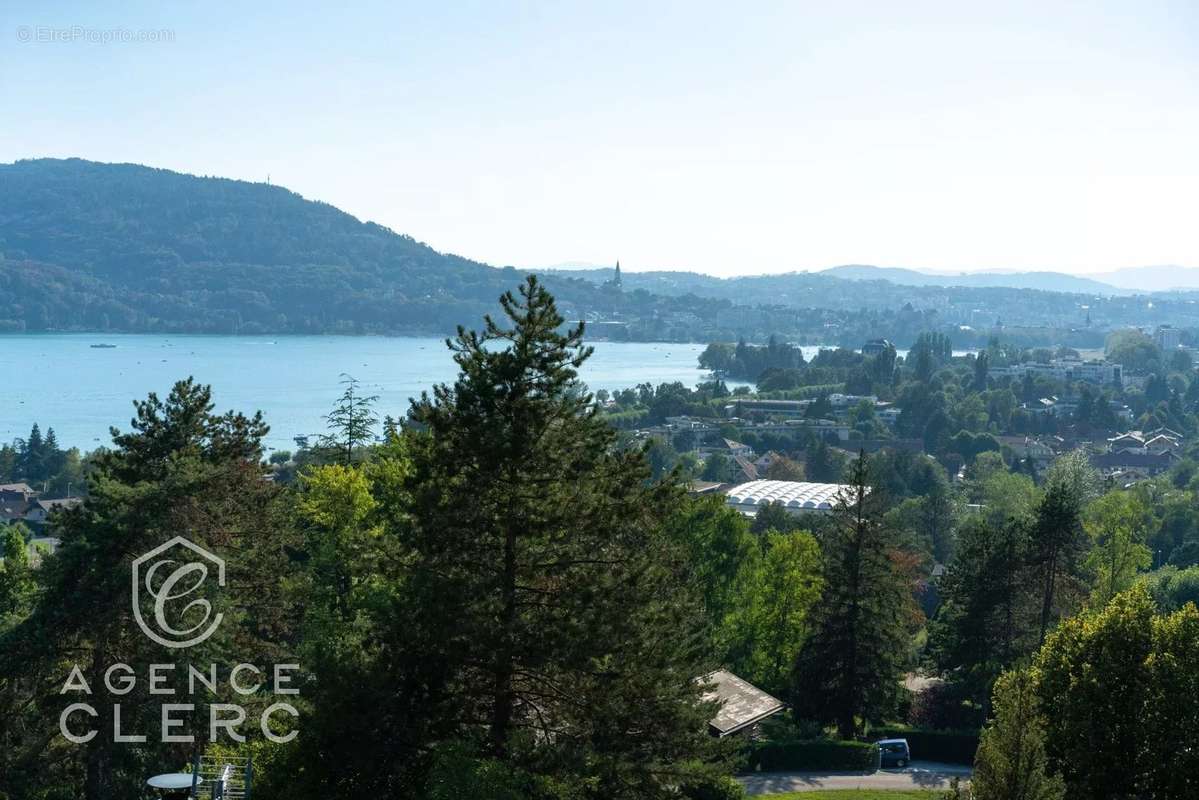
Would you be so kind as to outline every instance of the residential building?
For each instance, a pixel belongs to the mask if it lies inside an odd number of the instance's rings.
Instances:
[[[27,503],[38,493],[26,483],[22,482],[14,483],[0,484],[0,503]]]
[[[751,481],[756,481],[759,477],[759,471],[752,461],[746,456],[734,455],[729,460],[729,468],[728,472],[725,476],[725,482],[731,484],[738,484]]]
[[[727,455],[734,457],[752,458],[755,455],[753,449],[749,446],[740,442],[728,439],[723,439],[722,441]]]
[[[774,451],[769,451],[755,460],[754,459],[753,464],[760,474],[766,472],[774,462],[780,460],[784,456]]]
[[[861,350],[862,354],[866,356],[872,356],[880,354],[889,348],[893,347],[892,343],[886,339],[871,339],[864,344]]]
[[[1176,455],[1169,452],[1158,454],[1121,451],[1099,454],[1091,457],[1091,463],[1106,478],[1125,480],[1151,478],[1166,471],[1178,460]]]
[[[724,407],[726,416],[742,417],[751,414],[758,414],[781,417],[802,417],[810,401],[783,400],[740,399]]]
[[[37,492],[25,482],[16,483],[0,484],[0,523],[10,523],[24,519],[31,505],[37,496]]]
[[[1107,439],[1107,445],[1109,452],[1120,452],[1143,453],[1147,452],[1145,448],[1145,439],[1140,431],[1129,431]]]
[[[44,524],[51,514],[58,510],[64,510],[78,505],[83,502],[82,498],[72,497],[70,498],[48,499],[36,499],[29,506],[24,517],[25,521],[35,524]]]
[[[838,448],[855,458],[862,452],[870,454],[885,450],[924,453],[924,445],[923,440],[910,438],[870,439],[863,438],[859,439],[852,438],[842,443]]]
[[[1015,379],[1022,379],[1026,376],[1045,377],[1061,381],[1079,381],[1099,385],[1121,384],[1123,380],[1122,366],[1102,359],[1094,360],[1084,360],[1076,358],[1052,359],[1049,363],[1036,363],[1032,362],[992,368],[989,373],[995,377],[1006,375]]]
[[[716,715],[710,722],[711,730],[718,738],[749,731],[763,720],[784,709],[784,703],[734,674],[725,670],[718,670],[702,677],[701,681],[713,687],[701,698],[705,701],[719,701],[719,708]]]
[[[1158,455],[1168,452],[1172,453],[1181,449],[1182,435],[1165,428],[1146,432],[1138,431],[1129,431],[1107,439],[1108,452],[1149,453]]]
[[[712,429],[713,425],[711,420],[685,416],[667,416],[665,419],[665,428],[673,431],[688,430],[700,431]]]
[[[876,411],[876,418],[891,429],[895,428],[902,413],[902,409],[893,406],[885,408]]]
[[[1169,325],[1160,325],[1156,330],[1154,337],[1156,343],[1163,353],[1168,355],[1172,351],[1177,349],[1182,343],[1182,331]]]
[[[1026,436],[995,436],[1001,445],[1010,449],[1015,457],[1021,459],[1029,459],[1038,466],[1045,466],[1056,457],[1056,450],[1049,444],[1039,439]]]
[[[840,393],[830,393],[827,398],[831,406],[837,410],[844,410],[856,406],[863,400],[867,401],[872,405],[878,404],[878,400],[877,396],[869,395],[852,395]]]

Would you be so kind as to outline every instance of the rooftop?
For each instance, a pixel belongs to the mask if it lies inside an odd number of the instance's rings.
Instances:
[[[703,681],[714,685],[713,689],[704,695],[704,700],[718,700],[722,706],[710,723],[720,737],[726,736],[764,719],[781,710],[785,705],[779,700],[732,673],[725,670],[719,670],[704,676]]]
[[[831,510],[837,503],[837,498],[841,492],[852,488],[847,485],[839,484],[768,480],[755,480],[735,486],[727,492],[728,502],[733,505],[754,506],[763,506],[772,503],[780,503],[789,508],[821,510]]]

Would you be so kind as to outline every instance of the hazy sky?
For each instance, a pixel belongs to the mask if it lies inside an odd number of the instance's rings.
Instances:
[[[41,156],[75,156],[277,183],[450,251],[495,264],[528,266],[620,260],[628,268],[686,268],[725,275],[867,263],[940,269],[1047,268],[1084,272],[1144,264],[1199,264],[1199,2],[1104,2],[743,2],[351,3],[62,3],[0,3],[0,161]],[[114,30],[127,39],[149,29],[166,41],[88,41]]]

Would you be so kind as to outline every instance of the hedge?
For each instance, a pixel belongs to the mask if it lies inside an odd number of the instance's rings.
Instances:
[[[688,800],[745,800],[746,794],[740,783],[728,776],[721,777],[683,785],[681,789],[682,796]]]
[[[649,413],[647,409],[639,409],[634,409],[616,412],[605,412],[604,417],[613,428],[624,429],[633,428],[644,422],[648,419]]]
[[[846,388],[846,383],[831,383],[826,384],[803,386],[792,389],[780,389],[757,393],[756,398],[744,398],[747,399],[776,399],[795,400],[814,399],[833,393],[843,393]],[[726,404],[734,402],[739,398],[733,397],[724,399]]]
[[[969,765],[973,765],[979,742],[978,732],[960,731],[941,731],[898,727],[873,729],[872,736],[878,739],[895,738],[907,739],[913,759]]]
[[[748,747],[746,769],[750,771],[790,771],[795,770],[816,771],[820,770],[870,772],[879,768],[879,751],[877,745],[871,743],[817,739],[812,740],[772,741],[752,744]]]

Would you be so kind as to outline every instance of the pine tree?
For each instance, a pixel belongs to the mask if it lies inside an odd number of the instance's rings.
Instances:
[[[9,444],[0,444],[0,482],[11,482],[16,479],[19,466],[18,450]]]
[[[85,505],[56,515],[51,532],[62,544],[35,572],[40,588],[35,608],[0,641],[0,743],[0,794],[29,798],[65,786],[63,795],[98,800],[141,793],[147,774],[178,769],[191,760],[191,747],[162,743],[154,732],[160,724],[162,698],[148,695],[148,664],[175,664],[173,689],[186,694],[186,664],[257,662],[267,675],[286,644],[290,613],[279,591],[289,572],[284,547],[287,528],[281,488],[264,479],[261,440],[267,429],[259,416],[213,415],[210,390],[189,380],[177,383],[164,401],[153,394],[136,405],[131,432],[113,432],[114,448],[97,457]],[[203,583],[214,615],[222,612],[224,621],[209,640],[185,650],[169,650],[146,637],[134,621],[130,600],[131,561],[179,535],[226,559],[226,586],[218,591],[215,579]],[[99,734],[84,744],[69,743],[59,735],[58,714],[81,695],[59,692],[76,665],[95,694],[91,699],[99,715],[89,721]],[[104,688],[104,672],[114,663],[129,664],[141,678],[133,692],[114,698]],[[207,738],[207,705],[230,697],[227,683],[221,693],[186,698],[196,706],[185,728]],[[122,730],[149,734],[143,744],[115,744],[113,701],[120,699]],[[194,618],[172,619],[178,627],[196,622]]]
[[[792,692],[797,712],[815,720],[835,722],[840,737],[851,738],[858,729],[858,720],[887,712],[893,703],[907,659],[909,635],[921,617],[913,599],[910,557],[898,549],[896,534],[884,525],[884,505],[881,493],[872,489],[867,460],[863,454],[851,464],[848,484],[822,537],[824,593],[813,614],[813,636],[804,648],[796,666]]]
[[[978,392],[986,391],[988,383],[988,378],[990,362],[990,356],[986,351],[982,351],[977,355],[974,365],[974,372],[972,388]]]
[[[346,465],[353,463],[355,450],[368,443],[371,437],[373,428],[379,421],[373,410],[374,403],[379,399],[377,395],[363,395],[359,388],[359,382],[351,376],[342,373],[343,393],[335,405],[334,409],[324,417],[331,433],[321,437],[321,446],[330,450],[337,454],[337,460]]]
[[[1036,646],[1038,595],[1028,589],[1029,571],[1026,564],[1029,544],[1029,524],[1017,517],[995,526],[981,518],[973,517],[960,529],[955,556],[940,584],[942,603],[929,630],[929,646],[937,665],[983,707],[988,704],[994,679],[1018,659],[1029,655]]]
[[[1038,505],[1034,539],[1036,549],[1035,562],[1038,566],[1041,588],[1040,640],[1044,641],[1057,615],[1057,608],[1063,583],[1071,580],[1076,571],[1075,564],[1082,550],[1080,510],[1072,496],[1060,485],[1052,484]]]
[[[41,481],[44,477],[45,443],[38,424],[33,423],[29,438],[19,443],[18,458],[18,470],[23,478],[29,481]]]
[[[842,464],[836,453],[822,439],[818,439],[813,445],[806,450],[804,467],[808,480],[820,482],[835,482],[841,480]]]
[[[54,478],[62,470],[65,463],[66,453],[59,448],[54,430],[51,426],[47,431],[43,447],[42,466],[42,480]]]
[[[325,792],[423,796],[437,754],[470,752],[477,768],[521,783],[525,796],[537,796],[546,783],[599,798],[667,798],[700,765],[714,746],[705,729],[713,707],[701,702],[700,676],[710,669],[701,604],[681,549],[666,525],[685,502],[679,488],[651,483],[642,453],[615,448],[615,432],[598,413],[576,374],[589,355],[580,327],[566,330],[550,294],[532,277],[514,294],[502,296],[503,322],[487,318],[483,332],[461,330],[450,344],[461,374],[453,385],[440,385],[412,406],[413,428],[406,433],[411,473],[403,484],[412,501],[382,526],[409,551],[392,610],[378,619],[385,661],[365,663],[352,680],[332,675],[327,679],[374,702],[324,740],[354,763],[330,764]]]

